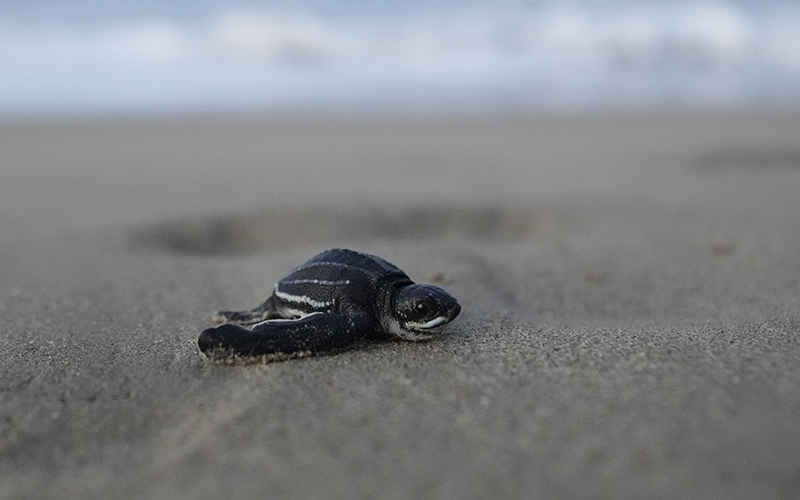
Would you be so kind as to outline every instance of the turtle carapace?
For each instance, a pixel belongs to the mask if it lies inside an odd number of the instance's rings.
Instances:
[[[457,301],[443,289],[434,285],[416,284],[399,268],[376,256],[343,249],[332,249],[316,255],[277,283],[271,296],[255,309],[243,311],[219,311],[214,317],[222,325],[202,331],[198,339],[199,348],[211,359],[262,357],[266,362],[342,350],[374,333],[390,334],[406,340],[422,340],[430,338],[437,329],[455,319],[462,309]],[[250,329],[241,325],[254,325]]]

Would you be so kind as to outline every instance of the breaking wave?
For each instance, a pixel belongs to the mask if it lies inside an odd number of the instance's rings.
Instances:
[[[594,2],[565,6],[551,2],[508,4],[495,8],[455,5],[369,13],[345,12],[233,9],[143,15],[107,15],[92,19],[0,15],[0,116],[36,113],[218,109],[223,110],[293,108],[418,108],[422,111],[501,109],[545,109],[693,105],[757,105],[800,101],[800,5],[770,3]]]

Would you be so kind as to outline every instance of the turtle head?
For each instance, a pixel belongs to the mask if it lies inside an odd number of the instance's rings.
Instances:
[[[420,340],[430,338],[432,332],[437,328],[455,319],[461,311],[461,307],[453,297],[440,287],[423,284],[413,284],[400,289],[396,296],[394,306],[394,313],[397,323],[391,331],[402,338],[410,340]]]

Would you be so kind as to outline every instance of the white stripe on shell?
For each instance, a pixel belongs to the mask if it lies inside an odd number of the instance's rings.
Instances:
[[[338,280],[332,281],[328,280],[306,279],[297,279],[299,280],[283,281],[279,284],[289,285],[298,284],[313,284],[331,286],[341,285],[345,285],[350,284],[350,280]]]
[[[275,295],[283,300],[290,302],[307,304],[313,307],[318,308],[333,306],[333,302],[325,301],[318,301],[310,298],[310,297],[302,295],[293,295],[276,290],[274,292]]]
[[[312,313],[301,316],[302,317],[292,319],[276,318],[263,321],[252,326],[252,328],[267,323],[293,322],[299,321],[306,318],[317,315],[324,314],[321,312],[314,312]]]
[[[281,311],[284,316],[286,315],[290,316],[289,320],[294,319],[298,319],[302,318],[307,315],[309,315],[309,313],[300,309],[284,309]]]

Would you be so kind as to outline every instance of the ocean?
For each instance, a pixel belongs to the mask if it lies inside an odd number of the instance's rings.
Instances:
[[[413,114],[551,113],[605,110],[640,110],[783,107],[800,105],[800,3],[754,0],[702,2],[668,0],[610,1],[404,1],[373,0],[291,1],[139,0],[135,2],[104,0],[1,0],[0,5],[0,119],[230,112],[234,113]]]

